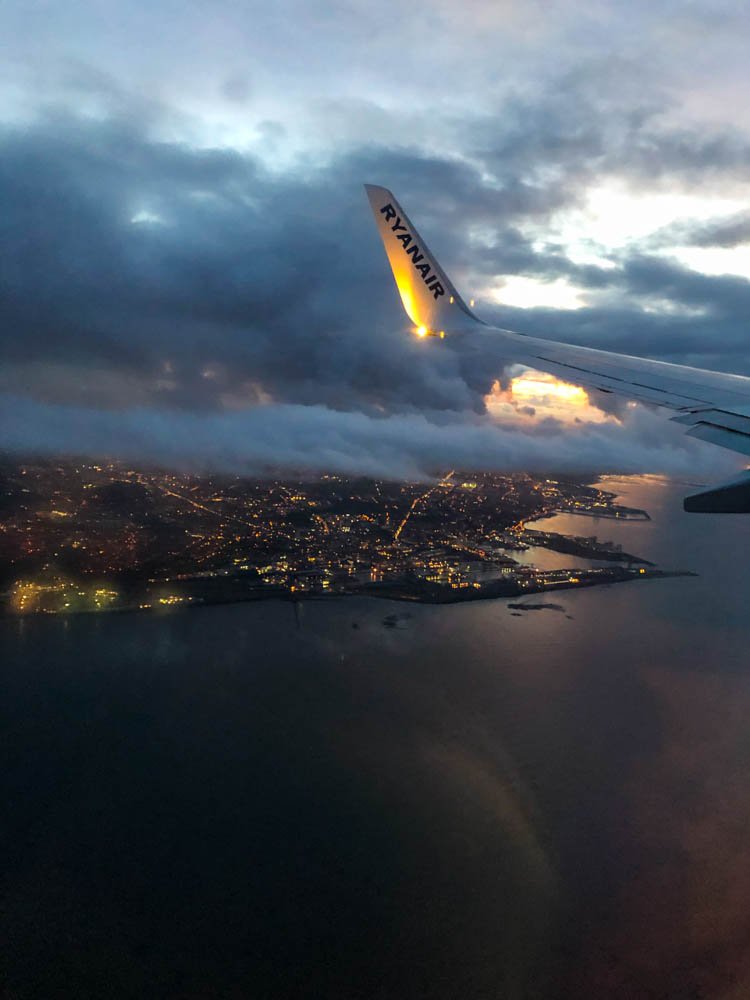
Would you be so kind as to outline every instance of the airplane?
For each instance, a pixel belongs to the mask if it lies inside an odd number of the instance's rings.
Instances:
[[[750,378],[535,338],[486,324],[463,300],[392,193],[382,186],[364,185],[405,311],[420,337],[489,336],[493,337],[493,351],[512,362],[542,371],[584,387],[677,411],[672,420],[690,427],[686,434],[750,456]],[[684,498],[685,511],[708,513],[750,513],[750,468],[739,477]]]

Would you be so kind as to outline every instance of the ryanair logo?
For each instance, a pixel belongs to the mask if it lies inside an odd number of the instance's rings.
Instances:
[[[436,300],[446,293],[437,275],[431,272],[431,265],[425,261],[424,255],[404,224],[390,203],[380,209],[380,213],[384,215],[386,222],[396,221],[391,225],[391,229],[396,235],[396,239],[401,242],[406,255],[411,257],[413,266],[420,274],[423,281],[433,294]]]

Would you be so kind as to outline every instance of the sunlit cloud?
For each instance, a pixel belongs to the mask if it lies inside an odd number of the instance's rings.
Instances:
[[[686,219],[698,223],[724,216],[731,216],[746,209],[750,195],[750,187],[731,198],[707,191],[697,194],[642,190],[636,191],[621,183],[608,182],[590,187],[586,194],[583,207],[564,208],[550,220],[542,234],[544,241],[557,240],[572,263],[610,269],[615,267],[618,254],[641,245],[651,237]],[[750,245],[734,248],[669,245],[662,242],[654,252],[675,259],[689,268],[708,275],[732,274],[750,278]],[[538,294],[537,304],[560,308],[581,308],[580,293],[562,281],[537,289],[525,278],[518,295],[512,285],[507,296],[503,288],[499,301],[525,307],[534,294]],[[549,290],[545,301],[544,287]]]
[[[584,208],[562,213],[556,229],[565,242],[574,245],[588,239],[608,248],[616,248],[641,239],[679,219],[707,220],[722,215],[735,213],[746,207],[748,201],[740,196],[731,198],[705,193],[664,192],[657,190],[634,190],[621,183],[608,182],[592,186],[587,192]]]
[[[664,252],[674,257],[690,269],[709,275],[734,275],[750,279],[750,245],[746,244],[734,247],[677,247]]]
[[[560,279],[550,282],[544,282],[534,278],[517,275],[505,278],[501,287],[494,289],[491,295],[497,303],[518,308],[531,308],[540,307],[572,310],[582,308],[584,304],[579,297],[582,292],[569,284],[566,280]]]
[[[526,371],[511,379],[508,389],[503,389],[498,381],[494,382],[490,392],[485,398],[485,404],[490,415],[497,421],[510,417],[517,419],[519,415],[535,420],[550,418],[565,423],[591,423],[616,422],[615,418],[592,403],[588,394],[582,387],[563,382],[548,374],[534,371]]]
[[[645,297],[640,300],[639,305],[644,312],[659,315],[693,317],[707,316],[709,311],[706,306],[693,306],[676,300],[663,297]]]
[[[146,225],[163,224],[164,220],[161,216],[146,209],[141,209],[134,214],[130,219],[130,223],[138,225]]]
[[[576,406],[583,406],[588,405],[589,400],[584,388],[559,381],[552,376],[546,376],[542,373],[530,373],[530,374],[514,378],[511,384],[511,393],[515,398],[526,399],[559,399]]]
[[[583,266],[592,266],[608,270],[616,269],[617,263],[606,255],[607,249],[592,239],[579,239],[566,245],[565,250],[566,257],[573,263]],[[539,246],[538,250],[543,250],[543,246]]]

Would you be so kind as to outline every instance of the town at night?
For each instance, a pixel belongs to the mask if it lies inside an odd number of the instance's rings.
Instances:
[[[259,480],[222,476],[203,476],[129,467],[121,463],[66,460],[6,461],[2,468],[0,540],[3,558],[5,609],[12,613],[135,610],[164,610],[190,604],[250,600],[266,597],[358,594],[438,602],[505,596],[666,575],[644,559],[594,535],[569,536],[526,525],[555,513],[569,512],[594,518],[646,520],[648,513],[617,504],[611,492],[566,478],[451,471],[429,483],[403,483],[329,476]],[[543,557],[550,550],[569,556],[565,566],[548,567]]]

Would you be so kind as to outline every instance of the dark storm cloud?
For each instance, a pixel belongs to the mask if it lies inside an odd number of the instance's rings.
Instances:
[[[39,129],[5,134],[0,180],[8,208],[2,220],[3,261],[2,350],[5,364],[78,362],[83,371],[103,365],[141,374],[157,400],[198,407],[216,405],[221,394],[243,394],[245,383],[261,384],[274,398],[339,405],[477,408],[476,393],[466,386],[456,359],[446,353],[427,364],[416,364],[415,347],[403,334],[403,322],[358,182],[389,166],[387,154],[371,151],[345,157],[328,170],[290,178],[271,177],[253,158],[232,152],[206,152],[151,142],[124,124],[93,125],[67,119]],[[449,185],[471,172],[467,168],[412,154],[411,172]],[[393,155],[395,173],[405,168],[402,155]]]
[[[6,209],[3,218],[3,357],[7,362],[39,358],[113,362],[154,374],[165,361],[196,373],[212,362],[230,363],[234,379],[257,378],[283,397],[312,382],[322,394],[315,401],[333,402],[337,391],[389,405],[415,391],[414,404],[464,406],[436,386],[446,374],[431,372],[422,387],[402,372],[411,350],[401,334],[392,289],[358,184],[376,175],[397,189],[434,242],[467,259],[481,274],[524,273],[552,279],[563,275],[587,289],[620,285],[626,293],[661,295],[739,315],[745,312],[749,285],[741,279],[709,278],[653,258],[634,257],[614,271],[572,264],[562,251],[538,252],[510,221],[531,211],[530,197],[540,198],[534,209],[542,212],[569,196],[557,180],[541,188],[510,177],[482,179],[477,169],[463,162],[407,150],[369,149],[341,155],[323,169],[272,177],[254,158],[231,151],[205,151],[150,141],[124,121],[94,124],[69,117],[48,122],[44,127],[5,132],[0,176]],[[494,246],[471,250],[470,228],[479,221],[494,231]],[[199,398],[211,398],[212,386],[204,386]],[[532,192],[518,200],[518,187]],[[596,316],[604,340],[608,330]]]
[[[653,235],[648,242],[652,245],[672,247],[677,246],[714,247],[731,248],[750,243],[750,213],[743,211],[732,215],[699,222],[688,220],[678,221],[664,228]]]
[[[461,137],[474,162],[481,163],[502,186],[502,218],[545,216],[556,209],[580,202],[591,184],[614,178],[637,189],[682,186],[704,188],[718,181],[728,182],[743,178],[750,153],[750,142],[745,136],[719,127],[689,128],[679,125],[666,126],[663,119],[673,108],[675,98],[659,87],[646,92],[634,81],[635,63],[615,59],[590,59],[541,86],[512,93],[491,114],[466,121]]]

